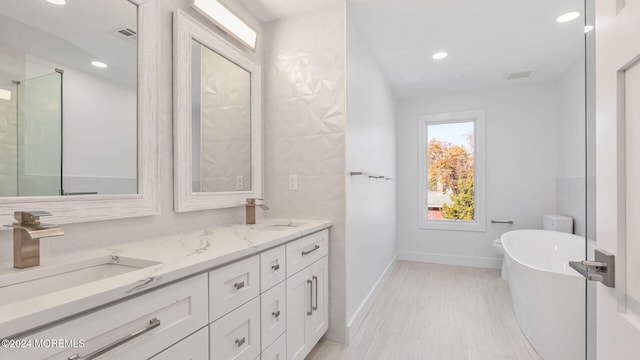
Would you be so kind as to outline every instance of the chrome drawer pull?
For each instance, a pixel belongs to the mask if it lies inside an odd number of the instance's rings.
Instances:
[[[246,337],[241,338],[243,339],[236,339],[235,342],[237,346],[237,347],[241,347],[246,341]]]
[[[274,271],[278,271],[280,269],[280,265],[278,264],[271,266],[272,270]]]
[[[302,251],[302,256],[305,256],[319,249],[320,247],[320,245],[315,245],[314,248],[308,251]]]
[[[68,356],[68,360],[91,360],[97,358],[114,349],[144,334],[160,326],[161,322],[156,318],[152,318],[146,327],[133,333],[118,340],[94,352],[82,357],[78,353],[69,357]]]
[[[245,287],[245,283],[243,280],[242,282],[236,283],[235,282],[234,286],[236,290],[236,291],[241,289]]]
[[[272,316],[276,318],[277,319],[278,319],[281,313],[280,310],[276,310],[278,311],[272,313]]]
[[[313,314],[313,291],[312,280],[307,280],[307,284],[309,284],[310,294],[310,309],[312,310],[307,311],[307,315],[310,316]]]
[[[314,276],[312,278],[315,282],[315,306],[312,306],[312,310],[318,310],[318,277]]]

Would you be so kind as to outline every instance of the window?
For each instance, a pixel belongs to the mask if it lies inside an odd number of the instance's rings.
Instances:
[[[485,114],[484,110],[423,115],[418,120],[419,146],[419,228],[431,229],[474,231],[485,231],[486,226],[485,215],[485,165],[486,161],[485,148]]]

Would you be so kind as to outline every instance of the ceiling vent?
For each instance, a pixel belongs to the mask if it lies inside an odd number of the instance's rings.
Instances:
[[[519,71],[511,73],[507,75],[507,80],[511,80],[524,79],[532,77],[535,74],[536,70],[522,70],[524,71]]]
[[[135,28],[128,26],[122,26],[124,27],[117,28],[114,33],[117,37],[135,41],[137,40],[137,32]]]

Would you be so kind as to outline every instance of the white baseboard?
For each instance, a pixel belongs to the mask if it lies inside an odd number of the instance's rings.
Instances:
[[[440,264],[484,268],[497,269],[501,269],[502,259],[500,258],[495,258],[475,257],[456,255],[417,252],[405,251],[400,251],[398,254],[398,260]]]
[[[349,321],[347,327],[347,345],[351,343],[366,317],[382,289],[388,278],[395,268],[398,257],[397,253],[392,259],[360,305],[356,312]]]

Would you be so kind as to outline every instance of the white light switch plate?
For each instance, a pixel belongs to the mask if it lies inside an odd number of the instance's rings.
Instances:
[[[289,177],[289,190],[291,190],[293,191],[298,189],[298,185],[297,176],[296,174],[290,174]]]
[[[236,176],[235,186],[235,190],[243,190],[244,188],[244,180],[243,176]]]

